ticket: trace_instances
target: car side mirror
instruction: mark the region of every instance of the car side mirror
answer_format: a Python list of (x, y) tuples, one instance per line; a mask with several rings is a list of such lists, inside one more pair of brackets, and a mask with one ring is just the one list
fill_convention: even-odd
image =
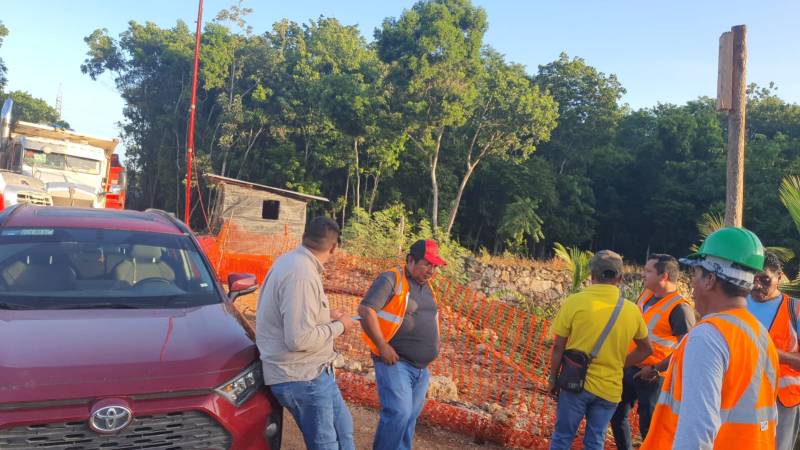
[(248, 273), (231, 273), (228, 277), (228, 298), (232, 301), (242, 295), (245, 295), (253, 292), (258, 289), (258, 283), (255, 275)]

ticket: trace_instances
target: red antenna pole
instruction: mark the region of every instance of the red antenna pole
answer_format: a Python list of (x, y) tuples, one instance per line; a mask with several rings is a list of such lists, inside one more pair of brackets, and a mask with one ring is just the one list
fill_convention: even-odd
[(194, 142), (195, 116), (196, 108), (196, 97), (198, 74), (202, 16), (203, 0), (199, 0), (195, 41), (194, 60), (194, 67), (192, 85), (192, 94), (191, 98), (187, 156), (187, 168), (184, 223), (189, 227), (190, 219), (190, 214), (192, 170)]

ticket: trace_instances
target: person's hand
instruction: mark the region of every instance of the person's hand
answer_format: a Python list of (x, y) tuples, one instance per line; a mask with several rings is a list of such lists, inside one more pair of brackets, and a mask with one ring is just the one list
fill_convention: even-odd
[(550, 377), (548, 377), (547, 388), (546, 386), (547, 392), (547, 393), (554, 397), (558, 398), (557, 397), (559, 393), (559, 388), (556, 383), (556, 378)]
[(399, 357), (394, 348), (389, 345), (388, 343), (384, 343), (379, 349), (380, 355), (381, 360), (388, 365), (392, 365), (399, 361)]
[(332, 321), (338, 321), (342, 323), (344, 327), (344, 333), (348, 333), (347, 332), (354, 327), (356, 322), (347, 314), (343, 310), (339, 309), (335, 309), (331, 311), (331, 317)]
[(332, 321), (336, 321), (338, 320), (345, 315), (345, 311), (343, 309), (339, 308), (335, 308), (330, 311), (330, 317)]
[(641, 379), (645, 381), (651, 382), (656, 380), (659, 375), (657, 371), (654, 366), (645, 366), (638, 371), (633, 377), (635, 379)]

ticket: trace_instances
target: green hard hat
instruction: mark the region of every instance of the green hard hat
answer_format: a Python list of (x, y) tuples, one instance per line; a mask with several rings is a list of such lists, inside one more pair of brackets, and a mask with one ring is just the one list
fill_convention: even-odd
[(728, 227), (717, 230), (705, 239), (697, 252), (690, 255), (686, 259), (699, 259), (708, 256), (712, 256), (733, 262), (741, 266), (757, 271), (763, 271), (764, 259), (764, 248), (759, 238), (752, 232), (743, 228)]

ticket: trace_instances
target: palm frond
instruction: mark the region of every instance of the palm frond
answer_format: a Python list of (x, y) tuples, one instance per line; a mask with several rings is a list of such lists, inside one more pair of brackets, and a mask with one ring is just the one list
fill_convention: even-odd
[(701, 236), (701, 241), (708, 237), (711, 234), (720, 229), (725, 227), (724, 221), (724, 217), (721, 213), (715, 212), (708, 212), (702, 214), (697, 224), (697, 228)]
[(774, 253), (783, 264), (793, 259), (795, 255), (794, 251), (788, 248), (782, 247), (765, 247), (765, 251), (768, 252)]
[(724, 217), (721, 213), (715, 212), (707, 212), (702, 214), (696, 225), (700, 236), (700, 243), (690, 245), (690, 252), (697, 252), (701, 243), (712, 233), (724, 227)]
[(781, 201), (784, 205), (789, 213), (795, 224), (796, 228), (800, 231), (800, 177), (794, 176), (789, 176), (784, 178), (779, 189), (779, 194)]
[(554, 252), (556, 256), (567, 264), (568, 268), (573, 273), (575, 269), (575, 265), (570, 253), (561, 243), (555, 242), (554, 245)]
[(781, 284), (779, 288), (781, 292), (793, 297), (800, 297), (800, 274), (797, 278), (793, 279)]
[(561, 244), (557, 242), (554, 245), (554, 252), (557, 257), (566, 263), (572, 276), (572, 281), (570, 289), (570, 293), (578, 292), (582, 283), (590, 276), (589, 263), (593, 255), (591, 251), (584, 251), (574, 246), (567, 249)]

